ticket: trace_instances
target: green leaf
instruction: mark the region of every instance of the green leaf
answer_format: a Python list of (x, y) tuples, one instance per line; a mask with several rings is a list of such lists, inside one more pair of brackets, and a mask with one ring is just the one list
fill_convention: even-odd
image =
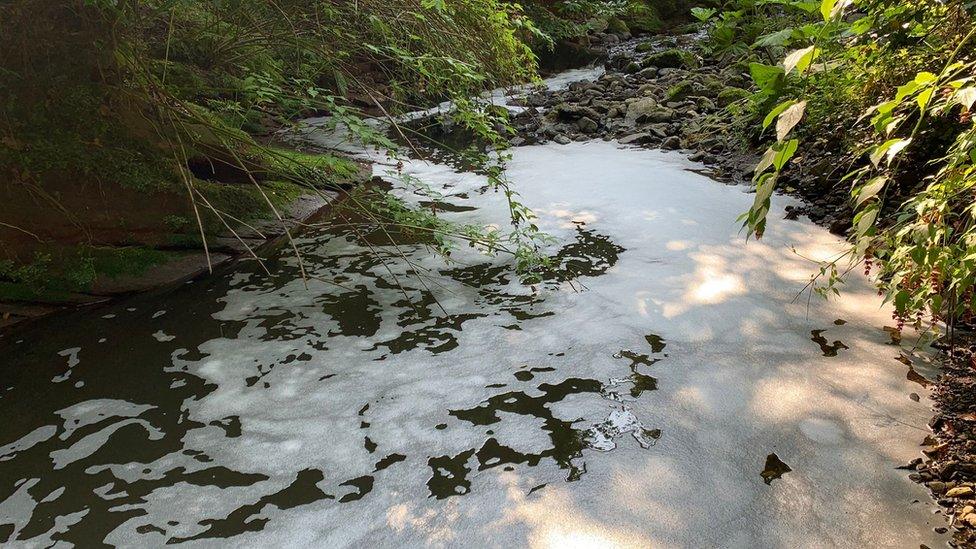
[(895, 295), (894, 302), (895, 308), (899, 311), (904, 311), (908, 305), (909, 297), (909, 293), (904, 290), (899, 290)]
[(920, 109), (924, 110), (925, 109), (935, 90), (935, 87), (928, 87), (918, 94), (916, 101)]
[(824, 20), (825, 21), (829, 21), (838, 17), (842, 14), (844, 9), (850, 4), (850, 0), (822, 0), (820, 7), (820, 12)]
[(784, 143), (779, 143), (773, 146), (776, 150), (776, 154), (773, 160), (773, 164), (777, 172), (781, 171), (785, 165), (794, 155), (798, 147), (799, 143), (797, 139), (792, 139)]
[(749, 63), (750, 74), (757, 86), (762, 90), (768, 92), (777, 92), (782, 85), (782, 82), (785, 72), (781, 67), (766, 65), (759, 63)]
[(788, 27), (778, 31), (760, 36), (753, 45), (753, 47), (771, 47), (784, 46), (791, 40), (794, 31), (793, 27)]
[(875, 16), (870, 15), (861, 18), (853, 22), (850, 27), (851, 34), (858, 35), (863, 34), (872, 29), (875, 24)]
[(820, 8), (820, 12), (824, 20), (825, 21), (829, 21), (831, 17), (831, 14), (836, 4), (837, 0), (822, 0)]
[(795, 68), (801, 73), (807, 69), (813, 60), (815, 52), (815, 46), (812, 45), (805, 48), (795, 50), (788, 54), (783, 61), (783, 65), (785, 73), (789, 73)]
[(900, 102), (906, 97), (911, 95), (918, 91), (922, 86), (914, 80), (910, 81), (903, 85), (898, 87), (895, 98), (895, 102)]
[(696, 7), (691, 9), (691, 14), (697, 19), (704, 22), (711, 18), (718, 10), (708, 8)]
[(868, 231), (873, 227), (878, 214), (878, 209), (876, 205), (872, 205), (857, 214), (854, 220), (857, 238), (859, 239), (867, 235)]
[(920, 85), (925, 86), (935, 82), (938, 78), (934, 73), (924, 71), (917, 74), (914, 79), (915, 82)]
[(754, 170), (755, 175), (754, 180), (760, 175), (773, 165), (773, 161), (776, 156), (777, 151), (770, 147), (765, 152), (757, 164)]
[(789, 100), (781, 103), (775, 107), (768, 113), (763, 122), (762, 126), (764, 130), (784, 111), (797, 102), (794, 100)]

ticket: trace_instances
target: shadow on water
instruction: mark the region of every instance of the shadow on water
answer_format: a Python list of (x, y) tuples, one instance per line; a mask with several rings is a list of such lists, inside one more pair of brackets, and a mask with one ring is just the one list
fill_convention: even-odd
[[(446, 353), (460, 346), (458, 337), (468, 321), (501, 315), (514, 321), (508, 328), (555, 314), (538, 295), (507, 291), (514, 281), (510, 266), (489, 263), (441, 268), (436, 275), (475, 291), (476, 298), (456, 313), (443, 314), (431, 289), (412, 276), (393, 279), (383, 266), (404, 251), (419, 253), (424, 245), (415, 241), (398, 242), (398, 251), (379, 238), (372, 254), (357, 244), (357, 237), (341, 230), (319, 230), (298, 241), (304, 260), (317, 276), (343, 285), (302, 295), (302, 307), (288, 307), (299, 269), (286, 255), (269, 259), (270, 277), (247, 262), (207, 279), (91, 309), (53, 317), (10, 331), (0, 338), (0, 412), (6, 420), (0, 447), (0, 544), (44, 538), (84, 546), (97, 546), (124, 523), (140, 535), (157, 535), (169, 543), (228, 537), (262, 530), (273, 517), (269, 510), (286, 511), (318, 502), (349, 504), (367, 497), (381, 479), (377, 474), (409, 459), (406, 455), (389, 452), (353, 478), (330, 478), (327, 468), (296, 468), (284, 484), (274, 484), (267, 471), (234, 470), (194, 441), (216, 446), (247, 435), (248, 427), (237, 414), (200, 422), (195, 411), (225, 383), (202, 376), (197, 366), (210, 358), (208, 341), (289, 343), (268, 355), (241, 354), (230, 373), (248, 391), (274, 390), (276, 371), (311, 369), (322, 353), (352, 340), (371, 341), (357, 349), (365, 363), (408, 352)], [(490, 435), (480, 446), (452, 455), (425, 456), (433, 474), (427, 484), (431, 497), (442, 498), (470, 492), (472, 471), (519, 465), (533, 467), (548, 459), (575, 481), (585, 472), (584, 450), (612, 450), (614, 438), (628, 432), (645, 448), (661, 436), (660, 430), (644, 428), (622, 405), (616, 387), (628, 384), (632, 399), (656, 388), (655, 379), (637, 369), (649, 367), (660, 359), (621, 351), (620, 357), (631, 361), (629, 377), (605, 381), (572, 377), (560, 380), (557, 367), (527, 367), (512, 374), (522, 384), (549, 376), (531, 390), (510, 390), (489, 396), (473, 407), (446, 411), (458, 422), (482, 428), (502, 421), (499, 412), (541, 419), (549, 447), (535, 452), (517, 451)], [(616, 264), (624, 250), (605, 236), (579, 225), (573, 240), (556, 252), (546, 283), (554, 286), (581, 276), (601, 276)], [(215, 508), (188, 512), (193, 523), (158, 518), (151, 504), (155, 495), (189, 486), (250, 490), (227, 513)], [(548, 406), (576, 394), (597, 394), (616, 407), (604, 422), (590, 424), (558, 418)], [(228, 297), (243, 292), (267, 300), (234, 320), (227, 320)], [(362, 435), (348, 444), (372, 455), (377, 443)], [(331, 384), (342, 366), (337, 363), (316, 379)], [(663, 340), (648, 338), (652, 355), (663, 351)], [(467, 209), (445, 202), (435, 206), (447, 212)], [(312, 313), (326, 316), (331, 322), (310, 322)], [(363, 417), (360, 426), (368, 434), (371, 425)], [(448, 425), (438, 423), (431, 432), (443, 431)]]

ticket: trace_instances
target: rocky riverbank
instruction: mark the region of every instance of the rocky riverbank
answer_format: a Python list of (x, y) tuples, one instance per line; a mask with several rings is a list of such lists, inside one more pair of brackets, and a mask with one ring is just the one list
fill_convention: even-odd
[(936, 413), (929, 425), (933, 433), (922, 442), (923, 455), (904, 467), (912, 471), (910, 478), (928, 487), (949, 521), (944, 530), (952, 530), (952, 545), (956, 547), (976, 547), (976, 373), (976, 337), (970, 333), (952, 339), (952, 343), (940, 345), (950, 357), (943, 361), (941, 374), (932, 389)]
[[(596, 40), (607, 50), (606, 73), (594, 81), (573, 83), (568, 89), (531, 93), (520, 101), (525, 109), (515, 115), (513, 121), (517, 133), (512, 144), (555, 142), (563, 144), (592, 139), (614, 139), (626, 145), (686, 151), (691, 159), (707, 165), (714, 178), (731, 183), (748, 183), (761, 150), (736, 124), (737, 114), (747, 110), (752, 83), (750, 76), (741, 66), (719, 62), (700, 55), (698, 33), (676, 36), (646, 36), (625, 40), (616, 35), (599, 35)], [(794, 160), (793, 169), (782, 175), (781, 190), (804, 199), (804, 204), (790, 211), (790, 217), (805, 215), (837, 234), (843, 234), (850, 225), (849, 192), (838, 180), (830, 177), (837, 163), (823, 142), (816, 142), (805, 155)]]

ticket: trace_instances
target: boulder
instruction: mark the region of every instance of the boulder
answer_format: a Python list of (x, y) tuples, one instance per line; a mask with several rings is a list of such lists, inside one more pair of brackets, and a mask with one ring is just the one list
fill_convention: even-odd
[(582, 117), (577, 122), (577, 126), (579, 130), (585, 133), (593, 133), (597, 131), (600, 125), (593, 119), (589, 117)]
[(698, 64), (697, 58), (691, 53), (680, 49), (670, 49), (650, 54), (642, 60), (641, 65), (645, 67), (653, 66), (660, 68), (679, 68), (692, 69), (697, 68)]

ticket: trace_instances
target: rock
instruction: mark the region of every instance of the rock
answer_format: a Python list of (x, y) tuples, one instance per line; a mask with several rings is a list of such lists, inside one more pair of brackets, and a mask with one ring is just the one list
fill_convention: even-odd
[(951, 498), (969, 498), (973, 496), (974, 492), (973, 488), (968, 486), (960, 486), (951, 489), (945, 493), (946, 497)]
[(540, 107), (546, 105), (548, 98), (545, 93), (538, 93), (530, 95), (526, 98), (526, 103), (531, 106), (536, 107)]
[(209, 259), (205, 252), (190, 252), (168, 262), (151, 266), (143, 273), (139, 275), (127, 275), (116, 277), (99, 277), (93, 285), (91, 293), (97, 295), (108, 295), (121, 294), (147, 290), (160, 287), (184, 280), (189, 280), (209, 271), (209, 265), (217, 266), (228, 261), (233, 258), (227, 254), (213, 253), (209, 254)]
[(684, 80), (668, 89), (665, 96), (670, 100), (680, 100), (685, 99), (691, 95), (699, 92), (702, 90), (696, 90), (694, 84), (690, 81)]
[(648, 142), (653, 139), (650, 133), (642, 132), (628, 135), (619, 139), (618, 142), (625, 145), (632, 144), (643, 144)]
[(561, 134), (557, 134), (553, 139), (554, 142), (561, 145), (566, 145), (570, 143), (571, 143), (571, 139), (566, 136), (567, 135)]
[(575, 121), (587, 116), (592, 119), (597, 119), (601, 116), (592, 108), (564, 102), (554, 107), (552, 112), (558, 120), (569, 121)]
[(661, 68), (681, 68), (692, 69), (698, 67), (698, 62), (694, 55), (689, 52), (678, 49), (669, 49), (659, 52), (650, 54), (640, 63), (644, 66), (653, 66)]
[(635, 73), (635, 76), (644, 80), (655, 78), (658, 74), (658, 67), (652, 66), (644, 66), (646, 67)]
[(646, 122), (651, 123), (666, 122), (671, 120), (674, 116), (674, 112), (672, 109), (658, 105), (657, 101), (652, 98), (642, 98), (628, 104), (626, 118), (629, 124)]
[(652, 51), (654, 48), (654, 44), (651, 42), (644, 41), (646, 42), (641, 42), (636, 45), (635, 50), (638, 53), (646, 53)]
[(663, 148), (673, 150), (679, 149), (681, 146), (680, 140), (677, 136), (672, 136), (665, 139), (662, 144)]
[(654, 96), (660, 94), (661, 88), (657, 85), (652, 83), (648, 83), (640, 86), (637, 90), (637, 95), (642, 96)]
[(626, 108), (626, 118), (636, 121), (657, 109), (658, 108), (658, 104), (656, 100), (652, 98), (641, 98), (627, 103)]
[(647, 127), (647, 130), (656, 136), (662, 139), (670, 135), (670, 130), (668, 124), (662, 123), (657, 123), (651, 125)]
[(577, 125), (580, 130), (585, 133), (593, 133), (597, 131), (599, 127), (597, 122), (591, 118), (587, 117), (583, 117), (577, 121)]
[[(832, 222), (829, 227), (829, 232), (839, 236), (846, 236), (847, 232), (852, 227), (852, 219), (842, 216)], [(913, 393), (914, 397), (911, 399), (917, 402), (919, 398), (918, 394)]]
[(947, 488), (946, 483), (939, 481), (933, 481), (927, 485), (930, 490), (937, 494), (941, 494), (945, 492)]

